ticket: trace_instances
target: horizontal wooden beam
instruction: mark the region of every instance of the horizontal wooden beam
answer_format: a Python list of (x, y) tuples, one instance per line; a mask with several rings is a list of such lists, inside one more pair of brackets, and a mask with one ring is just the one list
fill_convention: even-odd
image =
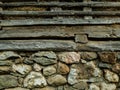
[(66, 41), (56, 40), (0, 40), (0, 51), (3, 50), (8, 50), (23, 51), (32, 51), (47, 50), (59, 51), (68, 50), (68, 51), (71, 50), (75, 50), (76, 46), (76, 45), (73, 41), (69, 41), (65, 40)]
[(45, 6), (50, 7), (120, 7), (120, 2), (15, 2), (13, 3), (6, 3), (0, 4), (0, 6), (5, 7), (10, 7), (15, 6), (13, 7), (26, 6), (36, 6), (47, 7)]
[(89, 20), (81, 19), (32, 19), (18, 20), (0, 20), (1, 21), (0, 26), (23, 26), (38, 25), (105, 25), (116, 24), (120, 23), (120, 18), (113, 18), (111, 19), (87, 19)]
[(68, 10), (70, 11), (67, 10), (65, 11), (0, 11), (0, 15), (7, 16), (72, 16), (76, 15), (81, 16), (85, 15), (86, 16), (120, 16), (120, 11), (78, 11)]

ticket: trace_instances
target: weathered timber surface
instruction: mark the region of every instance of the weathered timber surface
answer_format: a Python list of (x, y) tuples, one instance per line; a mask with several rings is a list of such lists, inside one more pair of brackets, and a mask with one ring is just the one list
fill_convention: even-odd
[(71, 50), (75, 50), (76, 46), (76, 45), (73, 41), (69, 41), (65, 40), (67, 41), (55, 40), (0, 40), (0, 50), (10, 50), (25, 51), (32, 51), (47, 50), (59, 51), (68, 50), (68, 51)]
[(78, 44), (77, 45), (77, 50), (80, 51), (78, 50), (89, 51), (120, 51), (120, 42), (118, 41), (89, 41), (88, 43), (84, 45)]
[[(120, 2), (15, 2), (13, 3), (6, 3), (0, 4), (0, 6), (4, 7), (8, 7), (12, 6), (16, 7), (21, 6), (42, 6), (47, 7), (45, 6), (50, 7), (120, 7)], [(6, 0), (2, 0), (4, 1)]]
[(82, 35), (80, 34), (85, 34), (90, 38), (120, 38), (120, 25), (101, 25), (95, 26), (97, 25), (88, 26), (84, 25), (86, 26), (46, 26), (48, 27), (44, 26), (35, 26), (19, 27), (3, 27), (3, 30), (0, 31), (0, 38), (27, 38), (31, 37), (29, 38), (35, 37), (35, 38), (54, 37), (62, 37), (60, 38), (66, 37), (64, 38), (69, 37), (67, 38), (73, 37), (76, 35), (74, 34)]
[(82, 19), (33, 19), (19, 20), (0, 20), (1, 21), (0, 26), (23, 26), (38, 25), (103, 25), (116, 24), (120, 23), (120, 18), (114, 18), (116, 19), (112, 18), (114, 19), (86, 19), (88, 20)]
[(120, 15), (120, 11), (77, 11), (71, 10), (68, 10), (64, 11), (0, 11), (0, 15), (7, 16), (59, 16), (57, 15), (62, 16), (72, 16), (77, 15), (81, 16), (85, 15), (86, 16), (91, 16), (89, 15), (94, 16), (116, 16), (114, 15), (119, 16)]

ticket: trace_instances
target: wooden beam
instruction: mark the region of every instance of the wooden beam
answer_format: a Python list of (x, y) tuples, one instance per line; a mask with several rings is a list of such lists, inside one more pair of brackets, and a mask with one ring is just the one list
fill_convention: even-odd
[(120, 22), (120, 18), (113, 18), (111, 19), (92, 19), (88, 20), (82, 19), (33, 19), (19, 20), (0, 20), (1, 21), (0, 26), (27, 26), (34, 25), (32, 26), (37, 25), (104, 25), (119, 24)]
[(64, 11), (0, 11), (0, 15), (7, 16), (74, 16), (76, 15), (81, 16), (85, 16), (83, 15), (88, 16), (120, 16), (120, 11), (77, 11), (71, 10), (68, 10)]
[(27, 6), (36, 6), (47, 7), (45, 6), (50, 7), (120, 7), (120, 2), (15, 2), (13, 3), (6, 3), (0, 4), (0, 6), (5, 7), (12, 7)]
[(60, 51), (64, 51), (68, 50), (67, 51), (71, 50), (75, 50), (76, 46), (76, 44), (72, 41), (64, 40), (66, 41), (62, 40), (64, 41), (60, 40), (0, 40), (0, 51), (5, 50), (21, 51), (32, 51), (47, 50)]

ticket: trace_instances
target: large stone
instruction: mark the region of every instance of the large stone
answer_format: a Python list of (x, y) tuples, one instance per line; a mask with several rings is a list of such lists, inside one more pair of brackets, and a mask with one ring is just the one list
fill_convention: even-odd
[(94, 52), (82, 52), (81, 55), (81, 59), (88, 60), (93, 60), (97, 58), (97, 54)]
[(120, 63), (115, 63), (117, 64), (113, 65), (112, 70), (117, 73), (120, 73)]
[(100, 60), (103, 62), (109, 63), (113, 64), (116, 63), (117, 58), (116, 57), (116, 53), (112, 52), (101, 52), (103, 53), (99, 53)]
[(49, 65), (57, 63), (57, 57), (55, 53), (51, 51), (41, 51), (43, 52), (39, 52), (32, 55), (32, 60), (33, 60), (37, 63), (41, 64), (42, 65)]
[(94, 84), (90, 84), (89, 86), (89, 90), (101, 90), (100, 87)]
[(24, 80), (24, 87), (31, 88), (39, 87), (43, 87), (47, 85), (46, 79), (44, 77), (40, 72), (35, 72), (33, 71), (29, 73)]
[(119, 77), (116, 73), (112, 72), (111, 71), (106, 69), (105, 71), (104, 69), (105, 75), (105, 79), (109, 81), (110, 82), (119, 82)]
[(57, 75), (59, 74), (48, 77), (47, 82), (48, 80), (48, 84), (54, 86), (58, 86), (66, 84), (67, 82), (66, 78), (61, 75)]
[(75, 52), (62, 52), (64, 53), (60, 53), (58, 56), (60, 61), (61, 61), (67, 64), (79, 63), (80, 61), (80, 54)]
[(60, 62), (58, 64), (57, 70), (59, 74), (68, 74), (70, 70), (69, 71), (69, 67), (65, 64)]
[(14, 88), (6, 89), (4, 90), (29, 90), (29, 89), (18, 87)]
[(17, 72), (21, 74), (25, 74), (29, 73), (32, 69), (32, 67), (28, 65), (24, 64), (15, 64), (17, 65), (13, 64), (12, 67), (13, 72)]
[(49, 76), (56, 73), (56, 68), (53, 66), (49, 66), (43, 69), (43, 73), (45, 76)]
[(36, 88), (32, 90), (57, 90), (53, 87), (47, 86), (48, 87), (40, 88)]
[(9, 75), (1, 75), (0, 78), (0, 89), (9, 88), (13, 87), (17, 87), (18, 86), (18, 82), (16, 77)]
[(12, 58), (19, 58), (21, 57), (17, 54), (11, 51), (4, 51), (6, 52), (1, 52), (0, 55), (0, 60), (4, 60)]
[(116, 90), (116, 85), (114, 84), (108, 84), (103, 82), (102, 84), (101, 82), (101, 90)]

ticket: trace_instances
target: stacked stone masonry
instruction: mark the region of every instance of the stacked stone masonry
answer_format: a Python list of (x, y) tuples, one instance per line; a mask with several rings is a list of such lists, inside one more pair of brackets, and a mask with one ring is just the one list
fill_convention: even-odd
[(58, 52), (48, 51), (28, 52), (23, 52), (3, 51), (5, 52), (0, 52), (0, 90), (119, 90), (120, 85), (119, 81), (120, 75), (120, 59), (119, 57), (120, 53), (118, 52)]

